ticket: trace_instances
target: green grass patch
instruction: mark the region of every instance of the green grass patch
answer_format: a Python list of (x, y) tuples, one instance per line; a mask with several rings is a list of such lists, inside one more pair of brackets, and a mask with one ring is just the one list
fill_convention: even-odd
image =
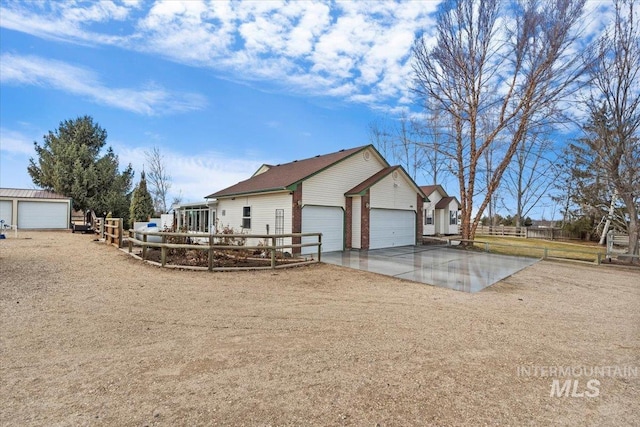
[(547, 257), (577, 260), (594, 262), (597, 258), (598, 253), (602, 254), (603, 259), (606, 251), (604, 247), (590, 243), (553, 241), (537, 239), (528, 239), (512, 237), (486, 236), (481, 236), (476, 238), (474, 246), (479, 250), (486, 250), (488, 247), (488, 252), (502, 254), (541, 258), (545, 255), (545, 249)]

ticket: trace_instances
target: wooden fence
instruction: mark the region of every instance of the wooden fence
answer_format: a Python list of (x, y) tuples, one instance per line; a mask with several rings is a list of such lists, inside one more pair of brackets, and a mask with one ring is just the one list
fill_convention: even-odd
[[(232, 234), (185, 233), (177, 232), (155, 232), (129, 229), (128, 244), (129, 253), (132, 253), (134, 245), (140, 246), (142, 250), (141, 256), (143, 260), (147, 259), (149, 248), (160, 248), (160, 265), (164, 268), (167, 264), (168, 249), (182, 249), (202, 251), (208, 251), (208, 264), (206, 268), (210, 271), (242, 270), (253, 269), (272, 269), (295, 265), (301, 265), (321, 262), (322, 233), (300, 233), (269, 235)], [(268, 253), (270, 261), (268, 266), (215, 267), (215, 254), (227, 251), (238, 251), (238, 259), (248, 258), (239, 252), (258, 251)], [(301, 248), (311, 246), (317, 247), (317, 259), (308, 260), (290, 259), (282, 258), (285, 249)], [(314, 235), (318, 238), (317, 242), (279, 245), (276, 243), (285, 238), (300, 238)], [(189, 239), (207, 239), (209, 244), (175, 243), (167, 242), (171, 237)], [(249, 246), (242, 244), (233, 244), (236, 239), (245, 242), (249, 239), (258, 239), (271, 243), (255, 246)], [(148, 240), (152, 236), (160, 238), (161, 242), (152, 242)], [(277, 263), (279, 253), (281, 265)], [(141, 239), (135, 237), (139, 235)]]
[(560, 239), (575, 239), (579, 240), (579, 237), (560, 228), (549, 228), (527, 227), (503, 226), (504, 225), (492, 226), (485, 226), (479, 225), (476, 231), (476, 235), (506, 236), (526, 238), (531, 238), (551, 240)]
[(605, 252), (597, 251), (585, 250), (576, 245), (576, 248), (562, 248), (554, 247), (517, 245), (493, 241), (489, 242), (480, 240), (453, 239), (448, 239), (448, 246), (458, 246), (465, 243), (469, 247), (482, 249), (487, 252), (538, 258), (545, 259), (552, 259), (569, 261), (592, 262), (599, 266), (606, 256)]
[(526, 227), (518, 227), (498, 225), (496, 226), (487, 226), (479, 225), (476, 230), (476, 235), (489, 235), (504, 236), (521, 237), (526, 238)]
[(123, 239), (123, 218), (106, 218), (104, 221), (103, 230), (105, 242), (120, 248), (122, 247)]

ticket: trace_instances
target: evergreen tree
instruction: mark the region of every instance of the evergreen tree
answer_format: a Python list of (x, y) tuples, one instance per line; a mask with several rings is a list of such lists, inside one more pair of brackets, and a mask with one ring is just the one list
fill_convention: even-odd
[(35, 184), (40, 187), (72, 198), (75, 208), (82, 210), (93, 209), (99, 214), (111, 211), (115, 217), (128, 217), (129, 198), (133, 175), (132, 166), (128, 165), (124, 172), (119, 173), (119, 162), (111, 147), (107, 148), (105, 155), (99, 155), (106, 144), (107, 132), (89, 116), (61, 122), (57, 130), (51, 131), (43, 137), (44, 142), (41, 146), (34, 142), (37, 160), (31, 157), (28, 172)]
[(139, 183), (133, 193), (130, 208), (130, 215), (131, 227), (133, 227), (134, 222), (144, 221), (148, 221), (150, 217), (154, 214), (154, 209), (153, 200), (147, 188), (145, 173), (144, 170), (141, 174), (141, 178)]

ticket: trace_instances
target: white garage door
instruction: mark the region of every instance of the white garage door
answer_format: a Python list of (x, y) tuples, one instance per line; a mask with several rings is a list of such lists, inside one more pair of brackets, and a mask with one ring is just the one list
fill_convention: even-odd
[[(302, 233), (318, 232), (322, 234), (322, 252), (339, 251), (344, 250), (344, 220), (343, 209), (339, 207), (309, 206), (305, 206), (302, 210)], [(317, 253), (317, 246), (302, 247), (301, 254)], [(314, 236), (310, 237), (304, 237), (302, 240), (303, 243), (317, 242), (317, 237)]]
[(20, 201), (18, 204), (18, 228), (25, 229), (65, 229), (69, 227), (69, 220), (68, 203), (52, 202), (42, 202)]
[(415, 227), (415, 211), (382, 209), (370, 209), (370, 249), (383, 248), (397, 246), (414, 245), (416, 240)]
[(12, 202), (10, 201), (0, 201), (0, 220), (4, 220), (4, 224), (8, 225), (12, 225), (13, 224), (12, 215)]

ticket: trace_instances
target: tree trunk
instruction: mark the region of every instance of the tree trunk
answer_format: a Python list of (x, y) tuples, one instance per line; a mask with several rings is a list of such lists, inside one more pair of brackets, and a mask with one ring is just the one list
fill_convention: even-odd
[[(628, 229), (629, 240), (629, 244), (628, 253), (632, 255), (640, 255), (640, 246), (638, 241), (640, 232), (639, 228), (638, 217), (638, 208), (634, 202), (634, 198), (630, 195), (624, 194), (621, 197), (627, 207), (629, 216), (630, 217)], [(640, 263), (640, 259), (635, 259), (633, 262)]]

